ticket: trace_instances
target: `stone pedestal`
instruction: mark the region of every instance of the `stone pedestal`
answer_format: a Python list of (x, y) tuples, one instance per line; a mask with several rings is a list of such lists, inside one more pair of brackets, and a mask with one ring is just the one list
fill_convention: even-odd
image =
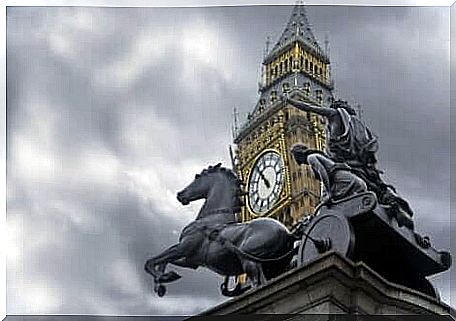
[(363, 263), (354, 263), (336, 252), (329, 252), (303, 267), (291, 271), (269, 282), (264, 286), (250, 291), (238, 297), (229, 300), (202, 313), (201, 315), (251, 314), (357, 314), (380, 315), (444, 315), (453, 314), (450, 307), (436, 299), (412, 289), (389, 282)]

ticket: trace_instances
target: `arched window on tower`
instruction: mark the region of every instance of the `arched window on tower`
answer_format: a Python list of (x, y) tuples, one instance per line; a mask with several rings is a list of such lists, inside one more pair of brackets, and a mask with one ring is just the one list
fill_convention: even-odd
[(264, 98), (262, 99), (260, 99), (259, 103), (261, 111), (265, 109), (266, 105), (266, 102)]
[(273, 103), (276, 101), (277, 97), (277, 92), (274, 90), (273, 90), (270, 95), (270, 102)]
[(317, 89), (315, 92), (317, 102), (320, 104), (322, 103), (322, 99), (323, 99), (322, 95), (322, 91), (321, 89)]
[(326, 100), (327, 100), (327, 105), (330, 106), (333, 102), (333, 97), (332, 96), (328, 96)]
[(282, 85), (282, 92), (284, 93), (288, 93), (290, 90), (290, 84), (288, 82), (284, 82)]
[(304, 91), (306, 95), (310, 95), (311, 87), (310, 82), (306, 81), (308, 82), (305, 82), (304, 87)]
[(308, 59), (305, 59), (305, 69), (308, 70), (309, 68), (309, 63)]
[(309, 68), (312, 73), (313, 71), (313, 62), (310, 62), (309, 66), (310, 64), (310, 68)]

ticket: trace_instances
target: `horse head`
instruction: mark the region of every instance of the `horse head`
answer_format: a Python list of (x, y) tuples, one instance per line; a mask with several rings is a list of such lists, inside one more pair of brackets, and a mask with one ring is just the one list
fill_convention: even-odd
[(214, 168), (221, 168), (221, 163), (216, 164), (215, 166), (210, 166), (206, 169), (205, 169), (200, 173), (195, 175), (195, 177), (193, 181), (181, 191), (177, 193), (177, 197), (178, 201), (184, 205), (188, 205), (189, 203), (200, 199), (207, 198), (210, 189), (214, 184), (214, 175), (209, 175), (214, 172)]
[(241, 190), (241, 183), (232, 170), (222, 167), (220, 162), (217, 165), (208, 167), (198, 174), (196, 174), (194, 180), (187, 186), (177, 194), (178, 201), (185, 205), (200, 199), (207, 199), (205, 209), (210, 210), (224, 208), (229, 208), (235, 212), (239, 211), (241, 204), (241, 197), (243, 193)]

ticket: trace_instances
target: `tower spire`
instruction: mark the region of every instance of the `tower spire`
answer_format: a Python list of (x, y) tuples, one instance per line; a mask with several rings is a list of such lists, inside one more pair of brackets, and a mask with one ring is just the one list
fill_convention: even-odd
[(269, 51), (269, 36), (267, 40), (264, 52), (265, 56), (259, 71), (258, 91), (259, 99), (250, 117), (255, 118), (270, 106), (274, 105), (280, 96), (285, 95), (292, 91), (301, 91), (309, 101), (318, 104), (327, 103), (331, 101), (333, 85), (330, 75), (330, 63), (329, 58), (326, 54), (329, 43), (325, 42), (325, 51), (321, 49), (312, 31), (311, 25), (307, 18), (306, 8), (301, 0), (298, 0), (292, 10), (291, 15), (279, 39), (271, 51)]
[(279, 51), (284, 47), (288, 45), (292, 42), (297, 40), (303, 44), (319, 54), (324, 55), (324, 53), (317, 41), (313, 33), (311, 25), (307, 17), (306, 7), (302, 0), (298, 0), (293, 8), (292, 13), (279, 39), (271, 51), (268, 55), (268, 57)]
[(239, 127), (238, 126), (238, 119), (239, 115), (238, 111), (236, 107), (234, 107), (233, 112), (233, 116), (232, 131), (232, 135), (234, 139), (237, 136)]
[(330, 48), (329, 37), (327, 33), (325, 35), (325, 54), (329, 59), (330, 55)]
[(270, 36), (267, 36), (265, 44), (264, 55), (263, 59), (269, 54), (270, 46), (271, 43)]

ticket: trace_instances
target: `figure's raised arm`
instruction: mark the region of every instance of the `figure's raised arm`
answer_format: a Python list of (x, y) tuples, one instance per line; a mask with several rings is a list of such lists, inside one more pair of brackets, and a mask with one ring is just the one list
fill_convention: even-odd
[(317, 114), (325, 117), (329, 117), (333, 116), (338, 113), (337, 112), (336, 110), (331, 108), (312, 105), (303, 101), (297, 100), (292, 98), (286, 97), (286, 102), (290, 103), (293, 106), (304, 111), (316, 113)]

